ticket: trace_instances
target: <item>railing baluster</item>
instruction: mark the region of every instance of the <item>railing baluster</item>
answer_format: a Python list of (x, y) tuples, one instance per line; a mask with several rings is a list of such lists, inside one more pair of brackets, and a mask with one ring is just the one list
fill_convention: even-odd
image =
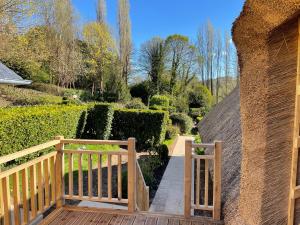
[(42, 167), (42, 162), (39, 162), (37, 165), (37, 172), (38, 188), (38, 210), (41, 214), (43, 212), (44, 208), (44, 202), (43, 204), (44, 200), (43, 180)]
[(134, 212), (136, 209), (136, 161), (135, 138), (129, 138), (128, 141), (128, 211), (130, 212)]
[(207, 208), (208, 204), (208, 196), (209, 180), (209, 172), (208, 165), (208, 161), (209, 160), (205, 159), (205, 191), (204, 204)]
[(83, 195), (83, 181), (82, 166), (82, 154), (79, 154), (78, 157), (78, 193), (81, 198)]
[(118, 199), (121, 200), (122, 198), (122, 156), (120, 155), (118, 155)]
[(73, 194), (73, 155), (74, 154), (70, 153), (68, 155), (69, 171), (68, 169), (69, 181), (69, 194), (72, 198)]
[(23, 221), (26, 225), (29, 221), (29, 211), (28, 196), (29, 198), (28, 191), (28, 173), (27, 168), (26, 168), (21, 171), (22, 181), (22, 194), (23, 212)]
[(98, 174), (97, 172), (98, 178), (98, 198), (102, 198), (102, 155), (100, 154), (98, 154), (98, 168), (97, 166), (98, 172), (97, 170)]
[(60, 140), (60, 143), (55, 146), (57, 153), (55, 163), (56, 174), (55, 179), (56, 200), (56, 207), (58, 208), (62, 207), (62, 206), (64, 203), (63, 197), (65, 193), (64, 188), (64, 156), (63, 152), (64, 144), (61, 143), (61, 141), (65, 138), (61, 136), (59, 136), (54, 139), (59, 140)]
[(10, 201), (9, 181), (9, 177), (6, 177), (2, 178), (2, 183), (3, 201), (4, 219), (4, 225), (10, 225), (11, 218), (10, 217), (10, 212), (11, 208)]
[(92, 170), (92, 155), (90, 154), (88, 154), (88, 195), (90, 198), (93, 197), (92, 188), (93, 183)]
[(48, 208), (50, 204), (50, 195), (49, 178), (49, 159), (45, 159), (43, 163), (44, 169), (44, 178), (45, 194), (45, 204), (46, 208)]
[(111, 163), (112, 157), (109, 153), (108, 158), (107, 167), (108, 173), (107, 182), (108, 182), (107, 186), (108, 190), (108, 199), (110, 200), (112, 197), (112, 172)]
[(31, 218), (33, 219), (35, 218), (37, 214), (36, 201), (36, 172), (35, 165), (33, 165), (29, 167), (30, 173), (30, 191), (31, 213)]
[(197, 159), (197, 163), (196, 172), (197, 170), (196, 175), (197, 173), (196, 177), (197, 175), (196, 180), (196, 206), (199, 207), (200, 203), (200, 180), (201, 164), (200, 159)]
[(214, 157), (215, 155), (214, 166), (214, 175), (213, 200), (214, 209), (213, 212), (213, 218), (216, 220), (220, 220), (221, 214), (221, 180), (222, 166), (221, 168), (222, 162), (222, 142), (215, 142), (215, 150)]
[(191, 140), (187, 140), (185, 143), (185, 162), (184, 166), (185, 170), (184, 175), (185, 173), (184, 180), (185, 185), (184, 188), (184, 211), (184, 215), (187, 219), (188, 218), (191, 216), (191, 197), (192, 179), (192, 142)]
[(13, 182), (12, 183), (13, 187), (12, 188), (13, 194), (14, 212), (14, 223), (15, 225), (19, 225), (21, 224), (20, 213), (20, 199), (19, 182), (19, 173), (17, 172), (12, 175)]
[(55, 165), (56, 157), (54, 156), (50, 158), (50, 174), (51, 186), (50, 184), (51, 190), (51, 203), (55, 203), (56, 194), (55, 185)]

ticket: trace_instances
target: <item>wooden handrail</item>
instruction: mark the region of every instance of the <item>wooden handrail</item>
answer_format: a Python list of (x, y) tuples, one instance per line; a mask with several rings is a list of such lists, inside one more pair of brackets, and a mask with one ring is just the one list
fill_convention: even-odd
[(27, 149), (20, 151), (4, 156), (0, 157), (0, 164), (6, 163), (13, 160), (26, 156), (30, 154), (32, 154), (50, 147), (52, 147), (60, 143), (60, 141), (58, 140), (53, 140), (48, 142), (32, 147), (31, 147)]
[(77, 139), (64, 139), (60, 141), (62, 142), (60, 143), (65, 144), (77, 144), (94, 145), (113, 145), (126, 146), (128, 145), (128, 141), (114, 140), (95, 140)]

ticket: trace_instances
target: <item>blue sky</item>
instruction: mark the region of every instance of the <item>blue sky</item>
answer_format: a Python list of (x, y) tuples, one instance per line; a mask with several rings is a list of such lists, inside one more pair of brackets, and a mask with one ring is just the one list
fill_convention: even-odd
[[(155, 36), (166, 37), (169, 35), (176, 33), (182, 34), (188, 36), (193, 40), (196, 38), (197, 31), (201, 25), (210, 20), (217, 29), (230, 32), (232, 24), (241, 11), (244, 0), (130, 0), (131, 8), (132, 32), (134, 47), (137, 48), (144, 42)], [(78, 13), (79, 11), (81, 24), (95, 20), (96, 16), (95, 10), (96, 0), (72, 0)], [(114, 33), (117, 33), (117, 4), (118, 0), (107, 0), (108, 22), (112, 28)]]

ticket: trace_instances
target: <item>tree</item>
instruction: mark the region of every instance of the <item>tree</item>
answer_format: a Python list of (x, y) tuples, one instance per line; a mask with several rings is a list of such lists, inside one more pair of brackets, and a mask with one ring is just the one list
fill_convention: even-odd
[(209, 88), (213, 96), (213, 69), (214, 51), (214, 29), (212, 24), (208, 20), (205, 30), (206, 49), (206, 67), (208, 80), (207, 81), (207, 85)]
[(184, 58), (185, 57), (190, 46), (188, 37), (176, 34), (171, 36), (170, 36), (166, 39), (166, 43), (167, 57), (169, 62), (170, 72), (170, 91), (173, 92), (178, 79), (180, 73), (179, 70)]
[(126, 84), (128, 84), (129, 75), (131, 71), (131, 57), (132, 53), (131, 32), (131, 24), (129, 12), (130, 10), (129, 0), (119, 0), (118, 16), (119, 34), (119, 45), (120, 62), (121, 66), (121, 75)]
[(106, 23), (106, 1), (104, 0), (98, 0), (97, 5), (97, 12), (96, 10), (97, 16), (97, 22), (102, 23)]
[(216, 43), (217, 41), (216, 48), (216, 71), (217, 69), (216, 74), (216, 101), (218, 104), (219, 100), (219, 96), (220, 80), (219, 80), (221, 73), (222, 53), (222, 41), (221, 32), (219, 31), (216, 36)]
[(143, 44), (141, 48), (140, 55), (139, 65), (142, 71), (146, 72), (150, 79), (154, 87), (156, 94), (159, 94), (160, 90), (160, 84), (165, 67), (165, 53), (164, 40), (160, 38), (156, 37), (155, 37)]
[(229, 94), (228, 93), (228, 82), (230, 70), (231, 56), (231, 49), (230, 42), (231, 40), (229, 35), (226, 31), (225, 38), (225, 47), (224, 52), (225, 58), (224, 65), (225, 81), (225, 95)]
[(83, 33), (84, 39), (88, 46), (88, 51), (90, 56), (86, 59), (90, 69), (89, 73), (91, 77), (92, 85), (92, 94), (94, 94), (97, 88), (103, 95), (105, 82), (108, 78), (108, 70), (110, 69), (110, 65), (116, 55), (115, 47), (115, 43), (108, 28), (104, 23), (93, 22), (88, 24), (84, 26)]

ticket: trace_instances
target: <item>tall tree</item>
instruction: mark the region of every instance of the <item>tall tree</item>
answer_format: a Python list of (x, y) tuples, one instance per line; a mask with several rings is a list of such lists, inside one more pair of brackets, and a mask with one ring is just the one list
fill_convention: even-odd
[(119, 46), (120, 61), (121, 67), (121, 75), (126, 84), (128, 84), (129, 76), (129, 75), (131, 71), (131, 61), (132, 51), (131, 30), (131, 24), (129, 12), (130, 10), (129, 0), (119, 0), (118, 16), (119, 34)]
[(102, 23), (106, 23), (106, 0), (98, 0), (97, 5), (97, 22)]
[(224, 58), (224, 64), (225, 82), (225, 95), (227, 95), (229, 90), (229, 81), (231, 58), (231, 47), (230, 45), (231, 39), (228, 33), (226, 31), (225, 35)]
[(90, 79), (92, 82), (92, 94), (94, 94), (96, 89), (100, 91), (101, 95), (104, 91), (105, 86), (105, 80), (109, 79), (108, 74), (109, 67), (114, 59), (115, 55), (115, 43), (111, 35), (107, 26), (102, 23), (92, 22), (92, 23), (85, 25), (83, 32), (84, 40), (88, 45), (89, 57), (86, 58), (86, 61), (89, 65), (89, 70)]
[(222, 32), (218, 31), (216, 37), (216, 51), (215, 49), (216, 55), (216, 89), (216, 100), (217, 104), (219, 101), (219, 97), (220, 81), (220, 77), (222, 69), (221, 67), (222, 65), (222, 48), (223, 50), (222, 43), (222, 38), (221, 33)]
[(198, 32), (197, 37), (197, 45), (196, 43), (198, 54), (198, 64), (200, 68), (200, 71), (201, 81), (204, 86), (206, 84), (206, 80), (207, 78), (205, 72), (205, 58), (206, 60), (205, 51), (205, 42), (204, 31), (203, 27), (201, 27)]
[(206, 25), (205, 31), (206, 49), (206, 67), (208, 79), (207, 82), (207, 88), (208, 86), (211, 92), (213, 96), (214, 93), (213, 92), (213, 69), (214, 51), (214, 28), (210, 21), (208, 21)]
[(169, 36), (166, 40), (166, 48), (168, 53), (167, 57), (170, 65), (170, 90), (173, 94), (174, 88), (178, 80), (180, 73), (179, 69), (183, 62), (184, 58), (186, 55), (188, 51), (190, 46), (188, 37), (176, 34)]
[(165, 53), (164, 40), (160, 38), (156, 37), (157, 38), (153, 38), (142, 45), (140, 53), (139, 65), (142, 70), (147, 73), (154, 87), (156, 93), (158, 94), (160, 90), (160, 84), (162, 76), (164, 71), (165, 65)]

